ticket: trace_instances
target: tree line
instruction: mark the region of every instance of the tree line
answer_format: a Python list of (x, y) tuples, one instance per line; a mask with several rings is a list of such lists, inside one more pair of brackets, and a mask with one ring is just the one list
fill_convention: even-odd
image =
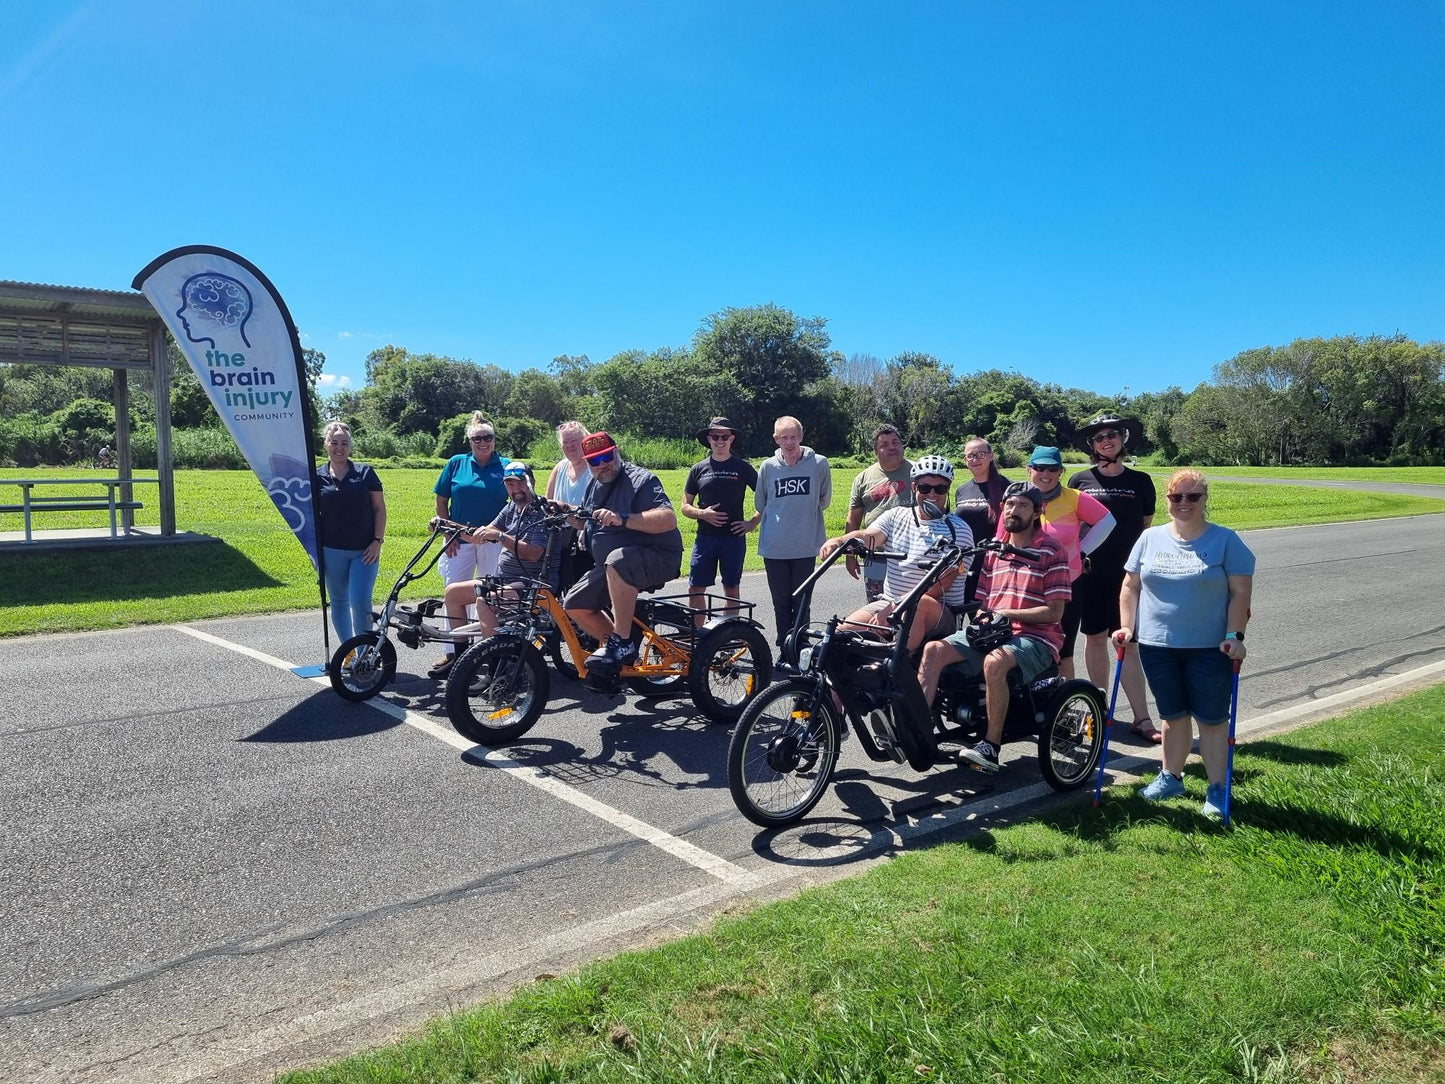
[[(1071, 446), (1078, 426), (1105, 409), (1141, 418), (1147, 440), (1135, 451), (1163, 464), (1236, 465), (1412, 465), (1445, 463), (1445, 345), (1393, 336), (1300, 339), (1285, 346), (1252, 348), (1214, 367), (1212, 378), (1187, 392), (1179, 387), (1131, 396), (1085, 390), (997, 369), (961, 374), (932, 353), (905, 352), (887, 360), (834, 350), (825, 320), (770, 305), (724, 309), (704, 319), (687, 346), (625, 351), (599, 363), (583, 356), (556, 356), (547, 367), (515, 371), (388, 345), (367, 355), (365, 385), (320, 399), (314, 390), (326, 356), (307, 350), (307, 370), (318, 418), (344, 420), (352, 426), (359, 454), (373, 458), (450, 455), (463, 449), (464, 416), (479, 408), (495, 420), (502, 448), (521, 454), (544, 444), (557, 423), (571, 418), (636, 439), (690, 441), (712, 414), (728, 415), (743, 431), (743, 450), (755, 457), (771, 450), (771, 423), (785, 413), (803, 420), (808, 444), (831, 456), (867, 454), (875, 425), (890, 421), (902, 430), (909, 447), (956, 454), (969, 436), (987, 436), (1007, 462), (1039, 443)], [(114, 426), (106, 371), (0, 365), (0, 463), (70, 462)], [(214, 458), (227, 446), (203, 389), (173, 348), (172, 415), (179, 465), (228, 465), (182, 462), (193, 446)], [(143, 374), (132, 396), (141, 461), (155, 410)]]

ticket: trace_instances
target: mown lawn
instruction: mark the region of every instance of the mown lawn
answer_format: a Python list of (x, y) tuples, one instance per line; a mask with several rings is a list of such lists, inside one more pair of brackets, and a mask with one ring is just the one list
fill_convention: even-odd
[[(307, 608), (320, 604), (313, 569), (250, 471), (182, 471), (176, 475), (177, 528), (218, 537), (224, 544), (114, 552), (25, 553), (12, 551), (0, 554), (0, 635), (89, 629)], [(1211, 518), (1239, 529), (1429, 513), (1445, 510), (1441, 500), (1388, 494), (1218, 482), (1211, 490)], [(434, 507), (432, 470), (383, 469), (390, 518), (377, 593), (384, 594), (424, 539)], [(842, 532), (854, 469), (833, 471), (833, 499), (825, 521), (830, 535)], [(102, 526), (106, 513), (49, 514), (36, 520), (44, 528)], [(0, 477), (93, 477), (94, 470), (4, 469)], [(153, 487), (136, 487), (146, 507), (136, 514), (139, 525), (159, 523)], [(660, 472), (671, 496), (680, 502), (686, 471)], [(414, 598), (436, 593), (436, 577), (411, 585), (406, 596)], [(20, 530), (19, 514), (0, 515), (0, 530)], [(690, 547), (696, 523), (682, 520), (685, 543)], [(747, 569), (762, 569), (753, 544), (749, 547)]]
[(375, 1084), (426, 1081), (1012, 1081), (1060, 1082), (1414, 1081), (1445, 1080), (1445, 728), (1445, 686), (1291, 734), (1242, 744), (1236, 761), (1235, 828), (1227, 831), (1197, 814), (1205, 785), (1199, 768), (1190, 769), (1189, 796), (1157, 807), (1118, 787), (1096, 811), (1084, 796), (1031, 822), (904, 854), (864, 875), (717, 922), (711, 931), (525, 987), (501, 1002), (439, 1020), (423, 1036), (336, 1065), (283, 1077), (286, 1084)]

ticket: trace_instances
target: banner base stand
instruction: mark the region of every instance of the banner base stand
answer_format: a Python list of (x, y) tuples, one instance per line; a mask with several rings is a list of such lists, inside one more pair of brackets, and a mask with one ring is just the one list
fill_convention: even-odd
[(301, 666), (291, 668), (291, 672), (301, 678), (313, 678), (322, 677), (327, 674), (327, 663), (320, 664)]

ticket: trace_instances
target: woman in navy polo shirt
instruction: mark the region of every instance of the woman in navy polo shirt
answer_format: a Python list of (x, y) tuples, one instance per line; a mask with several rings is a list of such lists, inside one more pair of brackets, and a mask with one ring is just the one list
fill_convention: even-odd
[[(502, 472), (509, 460), (495, 453), (496, 437), (494, 426), (480, 411), (474, 411), (465, 428), (470, 450), (452, 457), (445, 466), (434, 488), (437, 516), (478, 527), (490, 524), (509, 501)], [(439, 559), (438, 568), (446, 585), (496, 574), (499, 552), (497, 546), (454, 542)], [(447, 642), (445, 654), (434, 663), (429, 673), (437, 677), (449, 669), (456, 646)]]
[(379, 569), (379, 557), (385, 533), (387, 516), (381, 481), (371, 466), (352, 462), (349, 457), (352, 446), (351, 430), (344, 422), (330, 422), (322, 434), (329, 461), (315, 472), (320, 518), (319, 527), (333, 625), (340, 641), (371, 630), (373, 592)]

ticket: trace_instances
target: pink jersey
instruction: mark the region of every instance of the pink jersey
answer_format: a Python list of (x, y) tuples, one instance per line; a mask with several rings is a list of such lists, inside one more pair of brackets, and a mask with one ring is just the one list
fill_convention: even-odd
[[(1082, 559), (1080, 547), (1080, 535), (1082, 527), (1096, 524), (1111, 514), (1104, 504), (1086, 493), (1064, 487), (1058, 495), (1045, 506), (1041, 521), (1044, 532), (1056, 540), (1067, 556), (1071, 581), (1082, 573)], [(1008, 536), (1001, 517), (996, 536), (1002, 538)]]

